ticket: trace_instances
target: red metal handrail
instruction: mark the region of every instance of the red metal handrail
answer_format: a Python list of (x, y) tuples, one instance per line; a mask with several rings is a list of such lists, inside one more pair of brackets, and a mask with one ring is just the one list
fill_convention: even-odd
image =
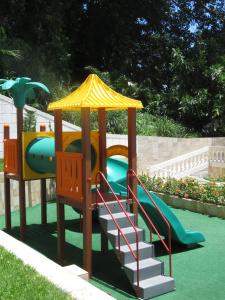
[[(171, 228), (169, 223), (163, 214), (150, 194), (136, 174), (133, 169), (129, 169), (127, 173), (127, 196), (129, 199), (129, 191), (132, 195), (134, 200), (137, 204), (146, 218), (150, 225), (150, 239), (152, 243), (152, 228), (153, 228), (169, 255), (169, 265), (170, 275), (172, 278), (172, 268), (171, 239)], [(144, 191), (155, 207), (157, 211), (162, 218), (165, 223), (166, 223), (168, 230), (168, 246), (165, 242), (155, 226), (140, 203), (136, 196), (132, 190), (129, 185), (129, 179), (131, 176), (136, 178), (137, 181)]]
[[(138, 233), (135, 225), (127, 213), (116, 194), (114, 192), (111, 186), (103, 173), (99, 171), (96, 175), (96, 192), (97, 194), (100, 198), (111, 217), (116, 226), (118, 230), (118, 239), (119, 257), (121, 257), (120, 244), (120, 234), (121, 234), (129, 249), (132, 255), (136, 261), (137, 263), (137, 278), (138, 294), (139, 292), (139, 271), (140, 273), (139, 266), (139, 249), (138, 242), (139, 244)], [(129, 222), (133, 228), (135, 232), (136, 238), (136, 249), (137, 255), (135, 255), (135, 254), (131, 247), (120, 226), (114, 217), (108, 205), (104, 199), (98, 187), (98, 177), (101, 177), (109, 190), (110, 190), (114, 198), (118, 203), (122, 210), (126, 216)], [(96, 206), (98, 206), (98, 197), (96, 197)]]

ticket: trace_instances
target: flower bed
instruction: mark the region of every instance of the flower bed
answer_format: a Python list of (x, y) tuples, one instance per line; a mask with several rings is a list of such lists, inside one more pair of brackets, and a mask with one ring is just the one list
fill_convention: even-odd
[(184, 198), (181, 198), (177, 196), (174, 196), (155, 192), (155, 194), (161, 198), (164, 202), (171, 206), (175, 208), (185, 209), (191, 211), (202, 214), (207, 214), (205, 215), (213, 216), (225, 219), (225, 206), (211, 203), (208, 203), (196, 200)]
[(140, 178), (143, 182), (147, 188), (147, 189), (152, 191), (169, 195), (177, 196), (181, 198), (189, 199), (193, 199), (202, 202), (207, 203), (211, 203), (223, 206), (225, 206), (225, 184), (221, 183), (217, 184), (214, 180), (204, 184), (199, 182), (195, 179), (190, 178), (180, 179), (169, 178), (165, 179), (161, 178), (151, 177), (145, 175), (141, 175)]

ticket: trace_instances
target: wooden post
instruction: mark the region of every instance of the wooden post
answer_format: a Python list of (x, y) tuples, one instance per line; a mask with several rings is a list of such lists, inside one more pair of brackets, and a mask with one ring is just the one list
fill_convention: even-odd
[[(9, 232), (11, 229), (11, 207), (10, 190), (10, 180), (6, 175), (4, 171), (4, 189), (5, 207), (5, 224), (7, 232)], [(6, 140), (10, 138), (10, 128), (8, 124), (5, 124), (4, 126), (3, 133), (4, 131), (3, 136), (4, 140)]]
[(83, 257), (83, 264), (84, 268), (89, 274), (91, 277), (92, 269), (92, 210), (91, 203), (92, 199), (91, 188), (91, 153), (90, 130), (90, 108), (82, 108), (81, 111), (82, 133), (82, 143), (83, 165), (83, 187), (82, 185), (83, 193), (83, 244), (84, 248)]
[(26, 226), (26, 208), (25, 187), (25, 182), (23, 179), (23, 168), (22, 147), (22, 142), (23, 122), (23, 109), (19, 108), (17, 108), (17, 133), (18, 153), (18, 170), (19, 190), (19, 196), (20, 216), (20, 236), (21, 240), (25, 240)]
[(3, 130), (4, 134), (3, 132), (3, 138), (5, 139), (9, 139), (10, 137), (10, 128), (8, 124), (4, 124)]
[(99, 148), (100, 166), (100, 171), (104, 173), (106, 176), (106, 112), (104, 108), (100, 108), (99, 110), (98, 108), (98, 117), (99, 135)]
[[(57, 242), (58, 254), (58, 260), (60, 264), (63, 264), (64, 259), (65, 241), (65, 223), (64, 218), (65, 220), (65, 215), (64, 204), (60, 203), (60, 199), (57, 194), (56, 196), (57, 202), (57, 224), (58, 238)], [(55, 110), (55, 119), (54, 117), (55, 125), (55, 152), (58, 151), (62, 151), (62, 111), (60, 110)]]
[[(136, 173), (137, 171), (137, 163), (136, 144), (136, 108), (128, 108), (128, 163), (129, 169), (133, 169)], [(135, 179), (133, 178), (132, 177), (129, 183), (131, 188), (135, 195), (137, 194), (137, 183)], [(137, 226), (138, 222), (138, 208), (137, 206), (134, 202), (130, 210), (136, 215), (135, 221)]]
[[(98, 117), (99, 137), (99, 150), (100, 164), (99, 168), (102, 173), (104, 173), (105, 177), (107, 175), (106, 166), (106, 113), (105, 108), (99, 108), (98, 111)], [(108, 239), (104, 231), (105, 230), (101, 230), (101, 251), (105, 253), (107, 252), (108, 248)], [(101, 187), (101, 191), (104, 193), (108, 192), (107, 191), (107, 189), (103, 182), (102, 181)]]
[[(47, 223), (47, 209), (46, 192), (46, 179), (44, 178), (40, 180), (41, 186), (41, 221), (42, 225), (46, 225)], [(46, 130), (46, 128), (45, 124), (40, 124), (40, 132), (45, 132)]]

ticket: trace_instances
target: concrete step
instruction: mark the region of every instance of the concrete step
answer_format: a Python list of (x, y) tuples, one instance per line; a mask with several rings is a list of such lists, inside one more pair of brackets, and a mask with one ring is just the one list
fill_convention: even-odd
[[(109, 231), (112, 230), (117, 229), (117, 227), (112, 218), (110, 214), (106, 214), (108, 215), (102, 215), (99, 217), (99, 221), (100, 221), (102, 226), (105, 231)], [(121, 228), (130, 227), (131, 225), (131, 224), (123, 211), (119, 213), (114, 213), (113, 216), (114, 217)], [(134, 214), (130, 213), (127, 213), (128, 217), (129, 216), (133, 223), (134, 223), (134, 218), (135, 218)]]
[[(107, 203), (108, 207), (109, 207), (111, 212), (114, 213), (118, 213), (122, 212), (122, 208), (120, 206), (117, 201), (110, 201), (108, 202)], [(108, 212), (108, 211), (103, 203), (99, 203), (98, 206), (98, 212), (99, 216), (106, 215), (110, 214)], [(121, 205), (122, 204), (126, 211), (129, 211), (129, 205), (127, 201), (127, 199), (123, 199), (125, 200), (120, 200)]]
[[(143, 280), (139, 282), (139, 290), (140, 292), (139, 297), (143, 299), (147, 299), (155, 297), (172, 291), (175, 290), (174, 281), (175, 280), (171, 277), (161, 275)], [(137, 283), (134, 283), (134, 287), (136, 291), (137, 289)]]
[[(130, 244), (136, 243), (136, 235), (133, 227), (125, 227), (127, 228), (122, 228), (122, 231), (126, 238)], [(118, 230), (117, 229), (113, 230), (107, 231), (108, 237), (114, 248), (118, 247)], [(143, 241), (144, 239), (144, 230), (139, 228), (136, 228), (138, 233), (138, 241)], [(120, 245), (122, 246), (126, 245), (126, 243), (124, 239), (120, 233)]]
[[(164, 266), (162, 262), (156, 259), (152, 258), (147, 258), (149, 259), (140, 260), (139, 263), (139, 280), (144, 280), (148, 278), (154, 277), (160, 275), (162, 275), (164, 272)], [(133, 262), (133, 263), (126, 264), (124, 267), (124, 269), (129, 279), (132, 284), (137, 281), (137, 262)]]
[[(154, 246), (155, 245), (144, 242), (139, 242), (138, 249), (139, 247), (139, 260), (141, 260), (153, 257), (154, 255)], [(134, 262), (136, 261), (130, 251), (129, 247), (126, 245), (125, 245), (120, 248), (120, 260), (122, 265), (128, 264)], [(136, 256), (137, 251), (136, 250), (136, 243), (130, 245)], [(119, 257), (119, 251), (118, 247), (115, 249), (118, 257)]]

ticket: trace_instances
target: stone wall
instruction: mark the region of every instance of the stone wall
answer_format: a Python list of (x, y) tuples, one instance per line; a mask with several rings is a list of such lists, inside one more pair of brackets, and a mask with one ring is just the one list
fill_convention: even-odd
[[(225, 138), (180, 138), (162, 137), (146, 136), (137, 136), (137, 149), (138, 171), (141, 172), (147, 172), (148, 168), (153, 165), (163, 162), (184, 154), (188, 153), (206, 146), (225, 146)], [(118, 144), (127, 145), (127, 135), (117, 135), (107, 134), (107, 147), (113, 145)]]
[(208, 173), (210, 177), (215, 178), (215, 179), (221, 177), (225, 177), (225, 167), (224, 163), (223, 166), (216, 166), (212, 164), (211, 164), (208, 169)]
[[(40, 203), (40, 180), (36, 180), (34, 181), (26, 181), (26, 206), (29, 207), (33, 206)], [(10, 180), (11, 202), (11, 210), (14, 211), (19, 209), (19, 197), (18, 182), (14, 180)], [(5, 205), (4, 204), (4, 174), (0, 172), (0, 215), (4, 214)], [(54, 199), (55, 197), (55, 183), (54, 179), (48, 179), (47, 182), (47, 200)]]

